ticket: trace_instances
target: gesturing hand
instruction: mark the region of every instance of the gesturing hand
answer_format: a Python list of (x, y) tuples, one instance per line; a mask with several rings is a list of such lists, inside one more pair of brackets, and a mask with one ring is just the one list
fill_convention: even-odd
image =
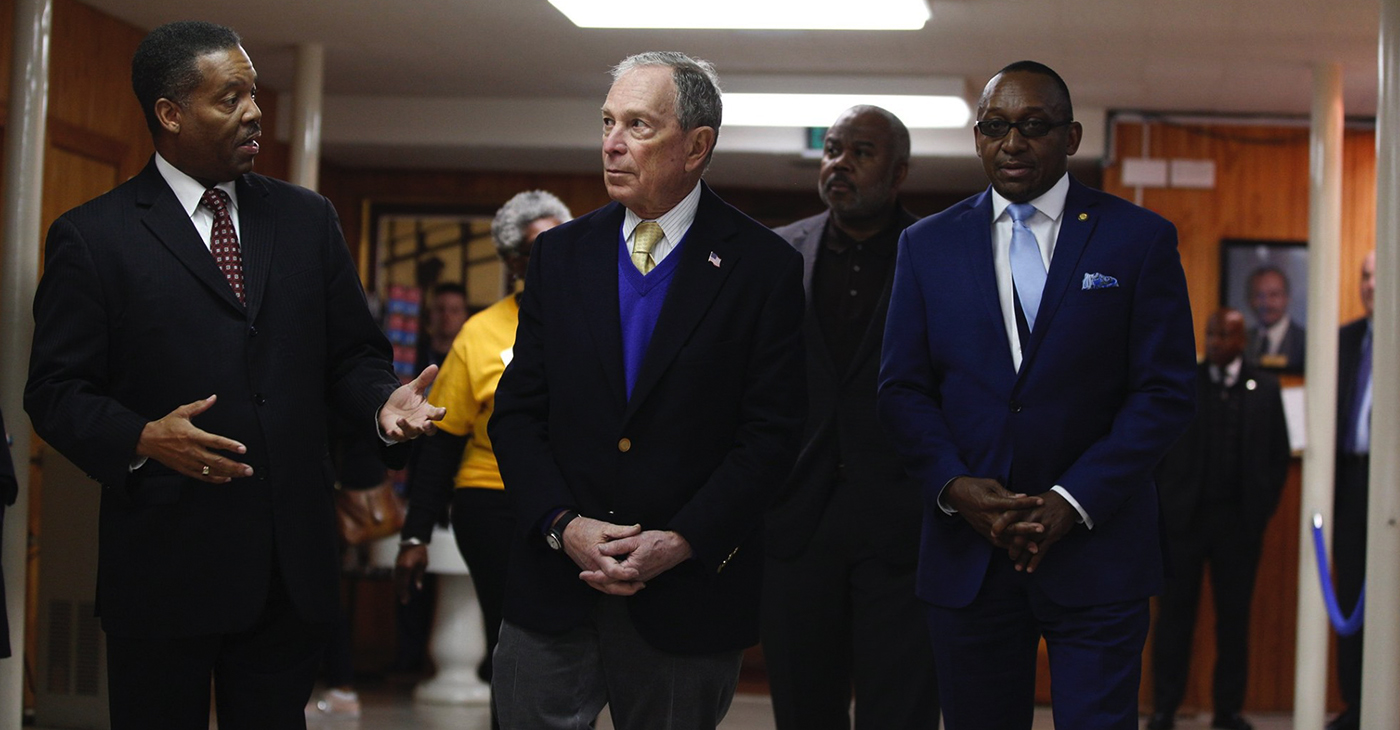
[(180, 406), (160, 419), (148, 422), (142, 431), (136, 449), (136, 455), (154, 460), (181, 474), (211, 483), (228, 483), (232, 478), (253, 476), (253, 467), (214, 453), (219, 451), (246, 454), (246, 447), (237, 441), (204, 431), (194, 426), (191, 419), (208, 410), (215, 404), (218, 396), (212, 395), (207, 398)]
[(565, 552), (581, 570), (579, 577), (597, 590), (613, 595), (632, 595), (646, 586), (635, 566), (626, 566), (616, 558), (602, 551), (603, 546), (613, 541), (632, 537), (642, 533), (639, 525), (618, 525), (580, 516), (566, 526), (563, 535), (563, 543)]
[(945, 489), (942, 496), (945, 503), (959, 514), (975, 531), (997, 547), (1009, 548), (1017, 537), (1025, 538), (1039, 533), (1044, 529), (1041, 525), (1025, 519), (1028, 513), (1044, 504), (1043, 498), (1010, 492), (994, 479), (960, 477), (953, 480)]
[(433, 422), (442, 419), (446, 412), (444, 408), (431, 406), (427, 401), (426, 393), (436, 376), (439, 368), (435, 365), (429, 365), (412, 381), (397, 388), (381, 408), (379, 414), (379, 425), (384, 436), (393, 442), (402, 442), (435, 432), (436, 426)]

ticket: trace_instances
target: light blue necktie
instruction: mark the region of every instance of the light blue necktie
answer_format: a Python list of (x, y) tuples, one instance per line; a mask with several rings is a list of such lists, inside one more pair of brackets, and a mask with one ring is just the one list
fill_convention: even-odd
[(1014, 284), (1021, 304), (1028, 328), (1033, 330), (1046, 279), (1046, 273), (1036, 236), (1025, 224), (1035, 213), (1035, 207), (1028, 203), (1013, 203), (1007, 207), (1013, 222), (1010, 250), (1010, 260)]

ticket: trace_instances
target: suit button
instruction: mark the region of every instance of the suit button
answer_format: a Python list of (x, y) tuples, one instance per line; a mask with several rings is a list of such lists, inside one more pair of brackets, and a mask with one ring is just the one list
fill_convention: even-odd
[(256, 337), (258, 334), (256, 327), (250, 326), (249, 331), (249, 337)]
[(260, 394), (254, 394), (253, 399), (256, 405), (263, 406), (266, 402), (264, 395)]
[(625, 453), (631, 450), (632, 443), (629, 438), (624, 437), (618, 441), (618, 447), (619, 451)]
[(1022, 411), (1022, 404), (1017, 401), (1012, 401), (1010, 404), (1010, 411), (1014, 413), (1018, 413)]

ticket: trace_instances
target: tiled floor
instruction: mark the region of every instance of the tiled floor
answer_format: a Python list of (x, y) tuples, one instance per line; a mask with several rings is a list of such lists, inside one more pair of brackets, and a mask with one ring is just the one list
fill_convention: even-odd
[[(309, 723), (310, 730), (489, 730), (489, 716), (485, 706), (467, 707), (436, 706), (413, 703), (406, 689), (379, 688), (361, 692), (363, 710), (360, 719), (318, 718)], [(774, 730), (768, 696), (757, 694), (741, 694), (736, 697), (729, 714), (720, 726), (720, 730)], [(1291, 717), (1283, 714), (1250, 714), (1257, 730), (1292, 730)], [(1179, 717), (1177, 725), (1178, 730), (1206, 730), (1209, 726), (1210, 715), (1206, 714), (1198, 717)], [(1049, 730), (1054, 727), (1049, 708), (1037, 708), (1034, 730)], [(599, 730), (612, 730), (606, 711), (597, 726)]]

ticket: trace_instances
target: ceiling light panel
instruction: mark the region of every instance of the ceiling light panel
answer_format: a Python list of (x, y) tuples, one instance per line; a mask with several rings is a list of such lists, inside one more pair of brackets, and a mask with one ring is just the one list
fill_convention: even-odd
[(846, 0), (711, 0), (701, 3), (660, 0), (620, 5), (614, 0), (548, 0), (577, 26), (584, 28), (725, 29), (854, 30), (920, 30), (931, 16), (925, 0), (860, 0), (859, 4)]
[(853, 94), (724, 93), (723, 98), (723, 126), (827, 127), (845, 110), (855, 105), (868, 104), (881, 107), (893, 113), (909, 128), (956, 128), (966, 126), (970, 118), (969, 106), (960, 96)]

